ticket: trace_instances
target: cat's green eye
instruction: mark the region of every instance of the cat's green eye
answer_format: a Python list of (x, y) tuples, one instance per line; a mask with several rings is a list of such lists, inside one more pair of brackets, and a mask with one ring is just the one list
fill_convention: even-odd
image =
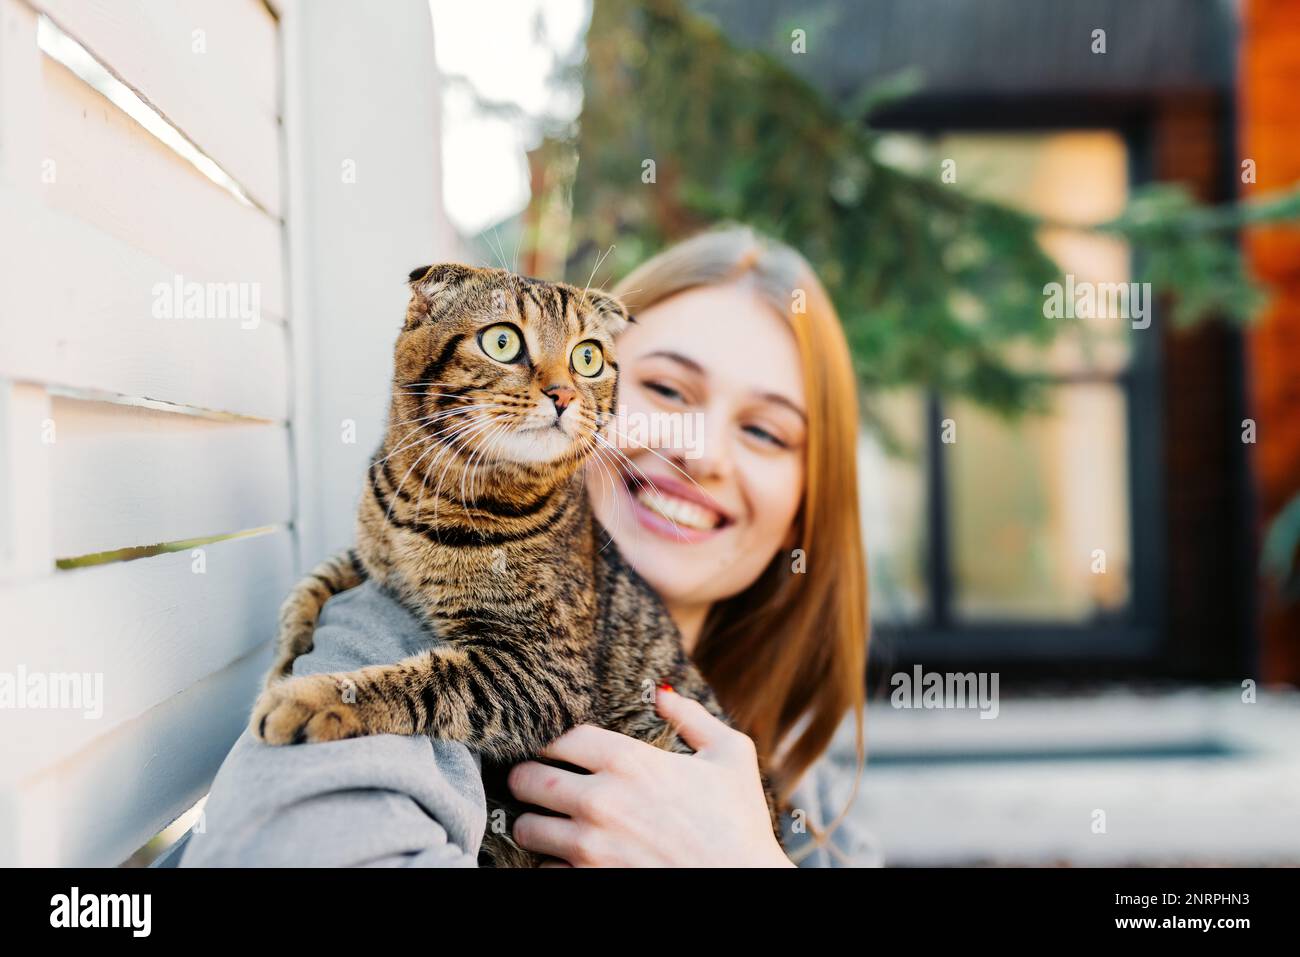
[(585, 377), (593, 377), (599, 374), (604, 366), (603, 352), (599, 344), (593, 340), (587, 340), (577, 345), (571, 354), (571, 359), (574, 370)]
[(520, 354), (522, 347), (521, 337), (517, 329), (507, 324), (497, 324), (486, 328), (480, 334), (479, 338), (480, 346), (487, 355), (496, 360), (505, 363), (514, 361)]

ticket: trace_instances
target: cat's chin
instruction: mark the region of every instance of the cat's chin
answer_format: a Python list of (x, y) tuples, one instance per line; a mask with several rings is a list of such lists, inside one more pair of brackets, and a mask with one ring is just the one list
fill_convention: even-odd
[(493, 456), (501, 460), (523, 464), (542, 464), (556, 461), (572, 453), (575, 443), (574, 438), (557, 428), (538, 428), (511, 432), (498, 437), (494, 440)]

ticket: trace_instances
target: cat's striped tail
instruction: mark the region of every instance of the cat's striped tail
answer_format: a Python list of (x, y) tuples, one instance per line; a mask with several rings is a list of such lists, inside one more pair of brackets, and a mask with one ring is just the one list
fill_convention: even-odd
[(293, 587), (280, 609), (275, 662), (264, 683), (268, 686), (289, 675), (295, 658), (312, 650), (314, 632), (321, 609), (332, 596), (360, 585), (368, 577), (355, 549), (350, 548), (323, 561)]

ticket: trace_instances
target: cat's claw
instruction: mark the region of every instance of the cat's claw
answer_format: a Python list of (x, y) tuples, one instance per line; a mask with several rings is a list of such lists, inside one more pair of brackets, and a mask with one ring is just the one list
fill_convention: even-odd
[(347, 701), (350, 683), (330, 675), (312, 675), (281, 681), (264, 690), (254, 706), (250, 720), (250, 731), (259, 740), (267, 744), (278, 745), (332, 741), (358, 736), (364, 732), (356, 704)]

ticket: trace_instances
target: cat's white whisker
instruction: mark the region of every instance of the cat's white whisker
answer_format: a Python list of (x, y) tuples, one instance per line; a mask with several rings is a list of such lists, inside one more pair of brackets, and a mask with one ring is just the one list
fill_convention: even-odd
[(584, 298), (590, 290), (591, 284), (605, 258), (611, 254), (615, 248), (615, 244), (611, 244), (609, 248), (597, 258), (583, 292)]
[[(713, 496), (704, 489), (685, 471), (647, 445), (636, 443), (635, 439), (622, 432), (611, 424), (607, 426), (614, 432), (617, 437), (627, 442), (634, 443), (636, 447), (649, 453), (662, 461), (681, 475), (712, 501), (716, 501)], [(719, 505), (718, 511), (723, 511)]]
[(425, 432), (425, 426), (421, 425), (407, 432), (402, 438), (398, 440), (400, 445), (383, 458), (373, 464), (380, 466), (386, 464), (393, 456), (406, 449), (416, 447), (439, 436), (443, 432), (435, 432), (430, 435), (422, 435), (414, 441), (406, 442), (410, 436)]
[[(415, 520), (418, 522), (422, 507), (424, 492), (429, 475), (432, 469), (435, 465), (443, 452), (451, 447), (445, 445), (425, 469), (422, 474), (420, 495), (416, 507)], [(454, 433), (457, 426), (464, 425), (466, 429), (479, 420), (474, 420), (469, 423), (457, 423), (449, 428), (441, 431), (450, 431)], [(435, 433), (435, 438), (443, 433)], [(490, 405), (485, 408), (491, 408)]]
[(405, 487), (406, 480), (417, 465), (432, 451), (438, 447), (437, 438), (446, 432), (453, 432), (464, 424), (458, 423), (430, 436), (418, 440), (411, 445), (418, 446), (423, 442), (429, 444), (430, 448), (420, 454), (406, 471), (401, 479), (395, 486), (393, 499), (390, 503), (385, 518), (390, 518), (399, 496), (398, 491)]
[(492, 235), (496, 248), (496, 253), (502, 269), (507, 272), (511, 272), (509, 265), (505, 262), (504, 250), (501, 244), (497, 226), (493, 224), (492, 231)]
[(431, 423), (460, 414), (476, 411), (491, 410), (500, 408), (496, 403), (483, 403), (469, 406), (461, 406), (437, 413), (396, 422), (391, 424), (390, 428), (397, 427), (412, 423)]
[[(441, 500), (441, 491), (443, 481), (446, 477), (448, 469), (455, 457), (456, 452), (455, 441), (463, 444), (466, 439), (474, 437), (482, 433), (497, 423), (496, 419), (491, 418), (484, 420), (478, 420), (470, 427), (455, 436), (453, 441), (446, 446), (452, 455), (440, 472), (438, 484), (435, 488), (435, 505), (434, 514), (436, 522), (438, 504)], [(462, 489), (462, 502), (463, 500), (463, 487)]]
[[(479, 420), (468, 423), (459, 423), (457, 430), (454, 430), (440, 446), (438, 452), (425, 468), (422, 476), (420, 498), (417, 504), (417, 514), (422, 508), (424, 492), (430, 474), (436, 469), (444, 456), (454, 456), (456, 452), (455, 442), (464, 436), (477, 430), (482, 424)], [(435, 491), (434, 522), (436, 523), (441, 491), (441, 479)], [(445, 469), (439, 472), (440, 476), (445, 474)], [(448, 458), (448, 466), (452, 459)]]
[(392, 498), (386, 511), (385, 520), (391, 519), (392, 512), (397, 502), (400, 498), (400, 492), (404, 485), (407, 477), (415, 467), (422, 459), (437, 447), (431, 444), (430, 447), (421, 453), (415, 460), (404, 475), (400, 482), (394, 486)]
[[(618, 466), (616, 462), (612, 463), (613, 473), (611, 469), (611, 463), (607, 462), (605, 450), (598, 445), (594, 445), (591, 451), (591, 463), (599, 470), (601, 477), (609, 482), (611, 490), (614, 494), (614, 525), (619, 525), (621, 521), (621, 512), (620, 497), (618, 493), (619, 485), (617, 477)], [(604, 551), (613, 541), (613, 537), (609, 529), (605, 529), (606, 541), (599, 551)]]
[[(628, 456), (607, 440), (601, 437), (601, 441), (615, 454), (623, 459), (626, 463), (646, 485), (653, 487), (653, 480)], [(669, 522), (679, 534), (681, 530), (676, 521), (666, 515), (659, 516)]]
[(510, 433), (510, 423), (505, 422), (494, 432), (488, 435), (482, 444), (484, 453), (471, 477), (470, 488), (473, 507), (477, 509), (477, 488), (478, 470), (490, 461), (497, 451), (497, 445)]
[[(484, 437), (479, 440), (478, 447), (471, 454), (461, 476), (461, 500), (462, 504), (467, 502), (465, 487), (467, 474), (470, 478), (469, 493), (473, 498), (473, 504), (476, 508), (475, 480), (477, 476), (478, 460), (485, 455), (491, 444), (492, 440), (500, 434), (509, 424), (504, 422), (497, 422), (494, 428), (487, 431)], [(472, 528), (478, 529), (467, 509), (466, 516)]]
[[(457, 434), (453, 442), (447, 446), (447, 461), (438, 474), (438, 484), (434, 489), (434, 498), (433, 515), (436, 522), (438, 517), (438, 507), (442, 501), (442, 482), (446, 479), (448, 470), (458, 457), (464, 454), (465, 446), (470, 439), (478, 437), (499, 424), (494, 418), (475, 422), (472, 427)], [(464, 503), (464, 477), (467, 463), (460, 462), (461, 490), (460, 501)], [(473, 528), (473, 519), (468, 521)]]

